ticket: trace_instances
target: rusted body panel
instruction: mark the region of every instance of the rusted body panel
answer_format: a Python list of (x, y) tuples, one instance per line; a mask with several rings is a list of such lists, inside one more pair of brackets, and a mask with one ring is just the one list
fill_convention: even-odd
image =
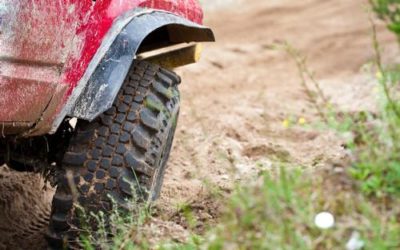
[(106, 39), (116, 39), (107, 35), (119, 17), (139, 7), (163, 10), (174, 14), (194, 23), (201, 24), (203, 15), (200, 6), (196, 0), (80, 0), (0, 0), (0, 123), (7, 124), (7, 131), (21, 131), (9, 126), (20, 127), (26, 129), (27, 125), (33, 125), (25, 135), (37, 135), (49, 132), (57, 116), (64, 108), (78, 84), (83, 78), (99, 49)]

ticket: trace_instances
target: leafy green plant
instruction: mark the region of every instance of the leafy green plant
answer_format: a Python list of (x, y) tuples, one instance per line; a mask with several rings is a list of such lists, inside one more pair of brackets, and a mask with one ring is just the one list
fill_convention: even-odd
[(373, 9), (382, 20), (386, 21), (388, 25), (388, 29), (395, 33), (400, 39), (400, 1), (398, 0), (369, 0), (371, 5), (372, 5)]
[(365, 112), (364, 119), (355, 123), (354, 130), (357, 131), (357, 140), (352, 146), (353, 151), (356, 153), (358, 158), (351, 170), (353, 177), (360, 181), (361, 190), (370, 195), (374, 195), (379, 197), (386, 196), (400, 196), (400, 156), (398, 153), (400, 149), (400, 102), (398, 89), (400, 77), (400, 70), (398, 66), (385, 67), (382, 63), (379, 44), (377, 39), (375, 26), (373, 24), (373, 44), (376, 53), (375, 62), (377, 73), (376, 72), (379, 92), (379, 103), (380, 109), (378, 113)]

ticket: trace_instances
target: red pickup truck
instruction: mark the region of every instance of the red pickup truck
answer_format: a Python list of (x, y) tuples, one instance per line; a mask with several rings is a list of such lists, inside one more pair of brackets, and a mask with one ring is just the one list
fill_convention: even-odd
[(76, 209), (78, 204), (89, 212), (110, 211), (115, 203), (120, 207), (129, 206), (134, 196), (139, 203), (156, 199), (159, 194), (178, 118), (180, 98), (178, 85), (182, 79), (170, 69), (197, 61), (200, 51), (199, 42), (214, 41), (213, 31), (202, 25), (203, 13), (198, 0), (0, 0), (0, 165), (5, 164), (16, 170), (41, 172), (57, 187), (52, 206), (52, 213), (47, 237), (50, 248), (57, 249), (70, 246), (78, 238), (80, 225)]

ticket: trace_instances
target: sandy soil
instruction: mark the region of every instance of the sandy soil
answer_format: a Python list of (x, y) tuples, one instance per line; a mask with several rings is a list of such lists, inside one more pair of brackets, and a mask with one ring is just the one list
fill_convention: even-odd
[[(246, 181), (261, 168), (272, 169), (283, 162), (289, 167), (318, 167), (342, 161), (348, 154), (342, 146), (343, 141), (331, 132), (313, 129), (308, 125), (316, 122), (318, 118), (301, 85), (295, 64), (282, 51), (270, 50), (273, 43), (286, 40), (308, 57), (308, 65), (315, 71), (316, 78), (321, 82), (323, 91), (340, 109), (350, 112), (374, 108), (373, 101), (374, 80), (365, 72), (374, 56), (371, 44), (371, 29), (365, 9), (367, 0), (305, 0), (301, 1), (287, 0), (228, 1), (230, 5), (224, 6), (224, 1), (209, 1), (205, 2), (208, 11), (206, 23), (214, 29), (218, 43), (206, 45), (203, 60), (198, 64), (178, 70), (184, 81), (181, 87), (182, 95), (182, 108), (179, 126), (161, 200), (157, 204), (161, 222), (169, 220), (168, 227), (183, 232), (187, 224), (179, 214), (179, 207), (183, 204), (191, 205), (200, 221), (209, 222), (216, 220), (218, 207), (209, 194), (215, 187), (227, 190), (237, 181)], [(15, 173), (4, 168), (0, 173), (0, 248), (17, 249), (16, 245), (9, 245), (11, 241), (19, 246), (29, 239), (37, 239), (37, 249), (44, 243), (41, 239), (45, 222), (44, 218), (48, 211), (51, 191), (42, 191), (43, 184), (39, 177), (25, 174)], [(398, 49), (393, 36), (385, 31), (384, 25), (378, 25), (379, 40), (385, 47), (386, 60), (393, 61)], [(283, 121), (287, 119), (298, 121), (302, 117), (306, 125), (283, 126)], [(199, 231), (205, 229), (199, 224)]]
[(43, 236), (47, 229), (51, 208), (51, 202), (53, 194), (52, 189), (45, 184), (42, 177), (38, 175), (34, 175), (27, 173), (17, 173), (4, 166), (0, 168), (0, 249), (45, 249), (46, 245)]

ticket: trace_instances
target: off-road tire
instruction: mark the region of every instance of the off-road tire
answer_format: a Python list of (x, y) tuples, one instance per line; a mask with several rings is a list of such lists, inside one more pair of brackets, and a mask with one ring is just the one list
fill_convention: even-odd
[[(78, 123), (75, 133), (70, 140), (70, 144), (62, 160), (62, 167), (57, 176), (58, 184), (56, 193), (53, 199), (49, 230), (47, 236), (50, 249), (75, 248), (79, 229), (81, 225), (76, 204), (84, 208), (86, 213), (102, 211), (106, 213), (112, 209), (113, 203), (110, 198), (122, 207), (126, 206), (126, 199), (135, 196), (142, 202), (156, 199), (159, 195), (167, 161), (169, 156), (177, 122), (180, 98), (177, 86), (180, 82), (180, 78), (174, 73), (146, 62), (135, 61), (112, 108), (106, 112), (93, 122), (84, 122)], [(132, 183), (137, 190), (133, 192)]]

